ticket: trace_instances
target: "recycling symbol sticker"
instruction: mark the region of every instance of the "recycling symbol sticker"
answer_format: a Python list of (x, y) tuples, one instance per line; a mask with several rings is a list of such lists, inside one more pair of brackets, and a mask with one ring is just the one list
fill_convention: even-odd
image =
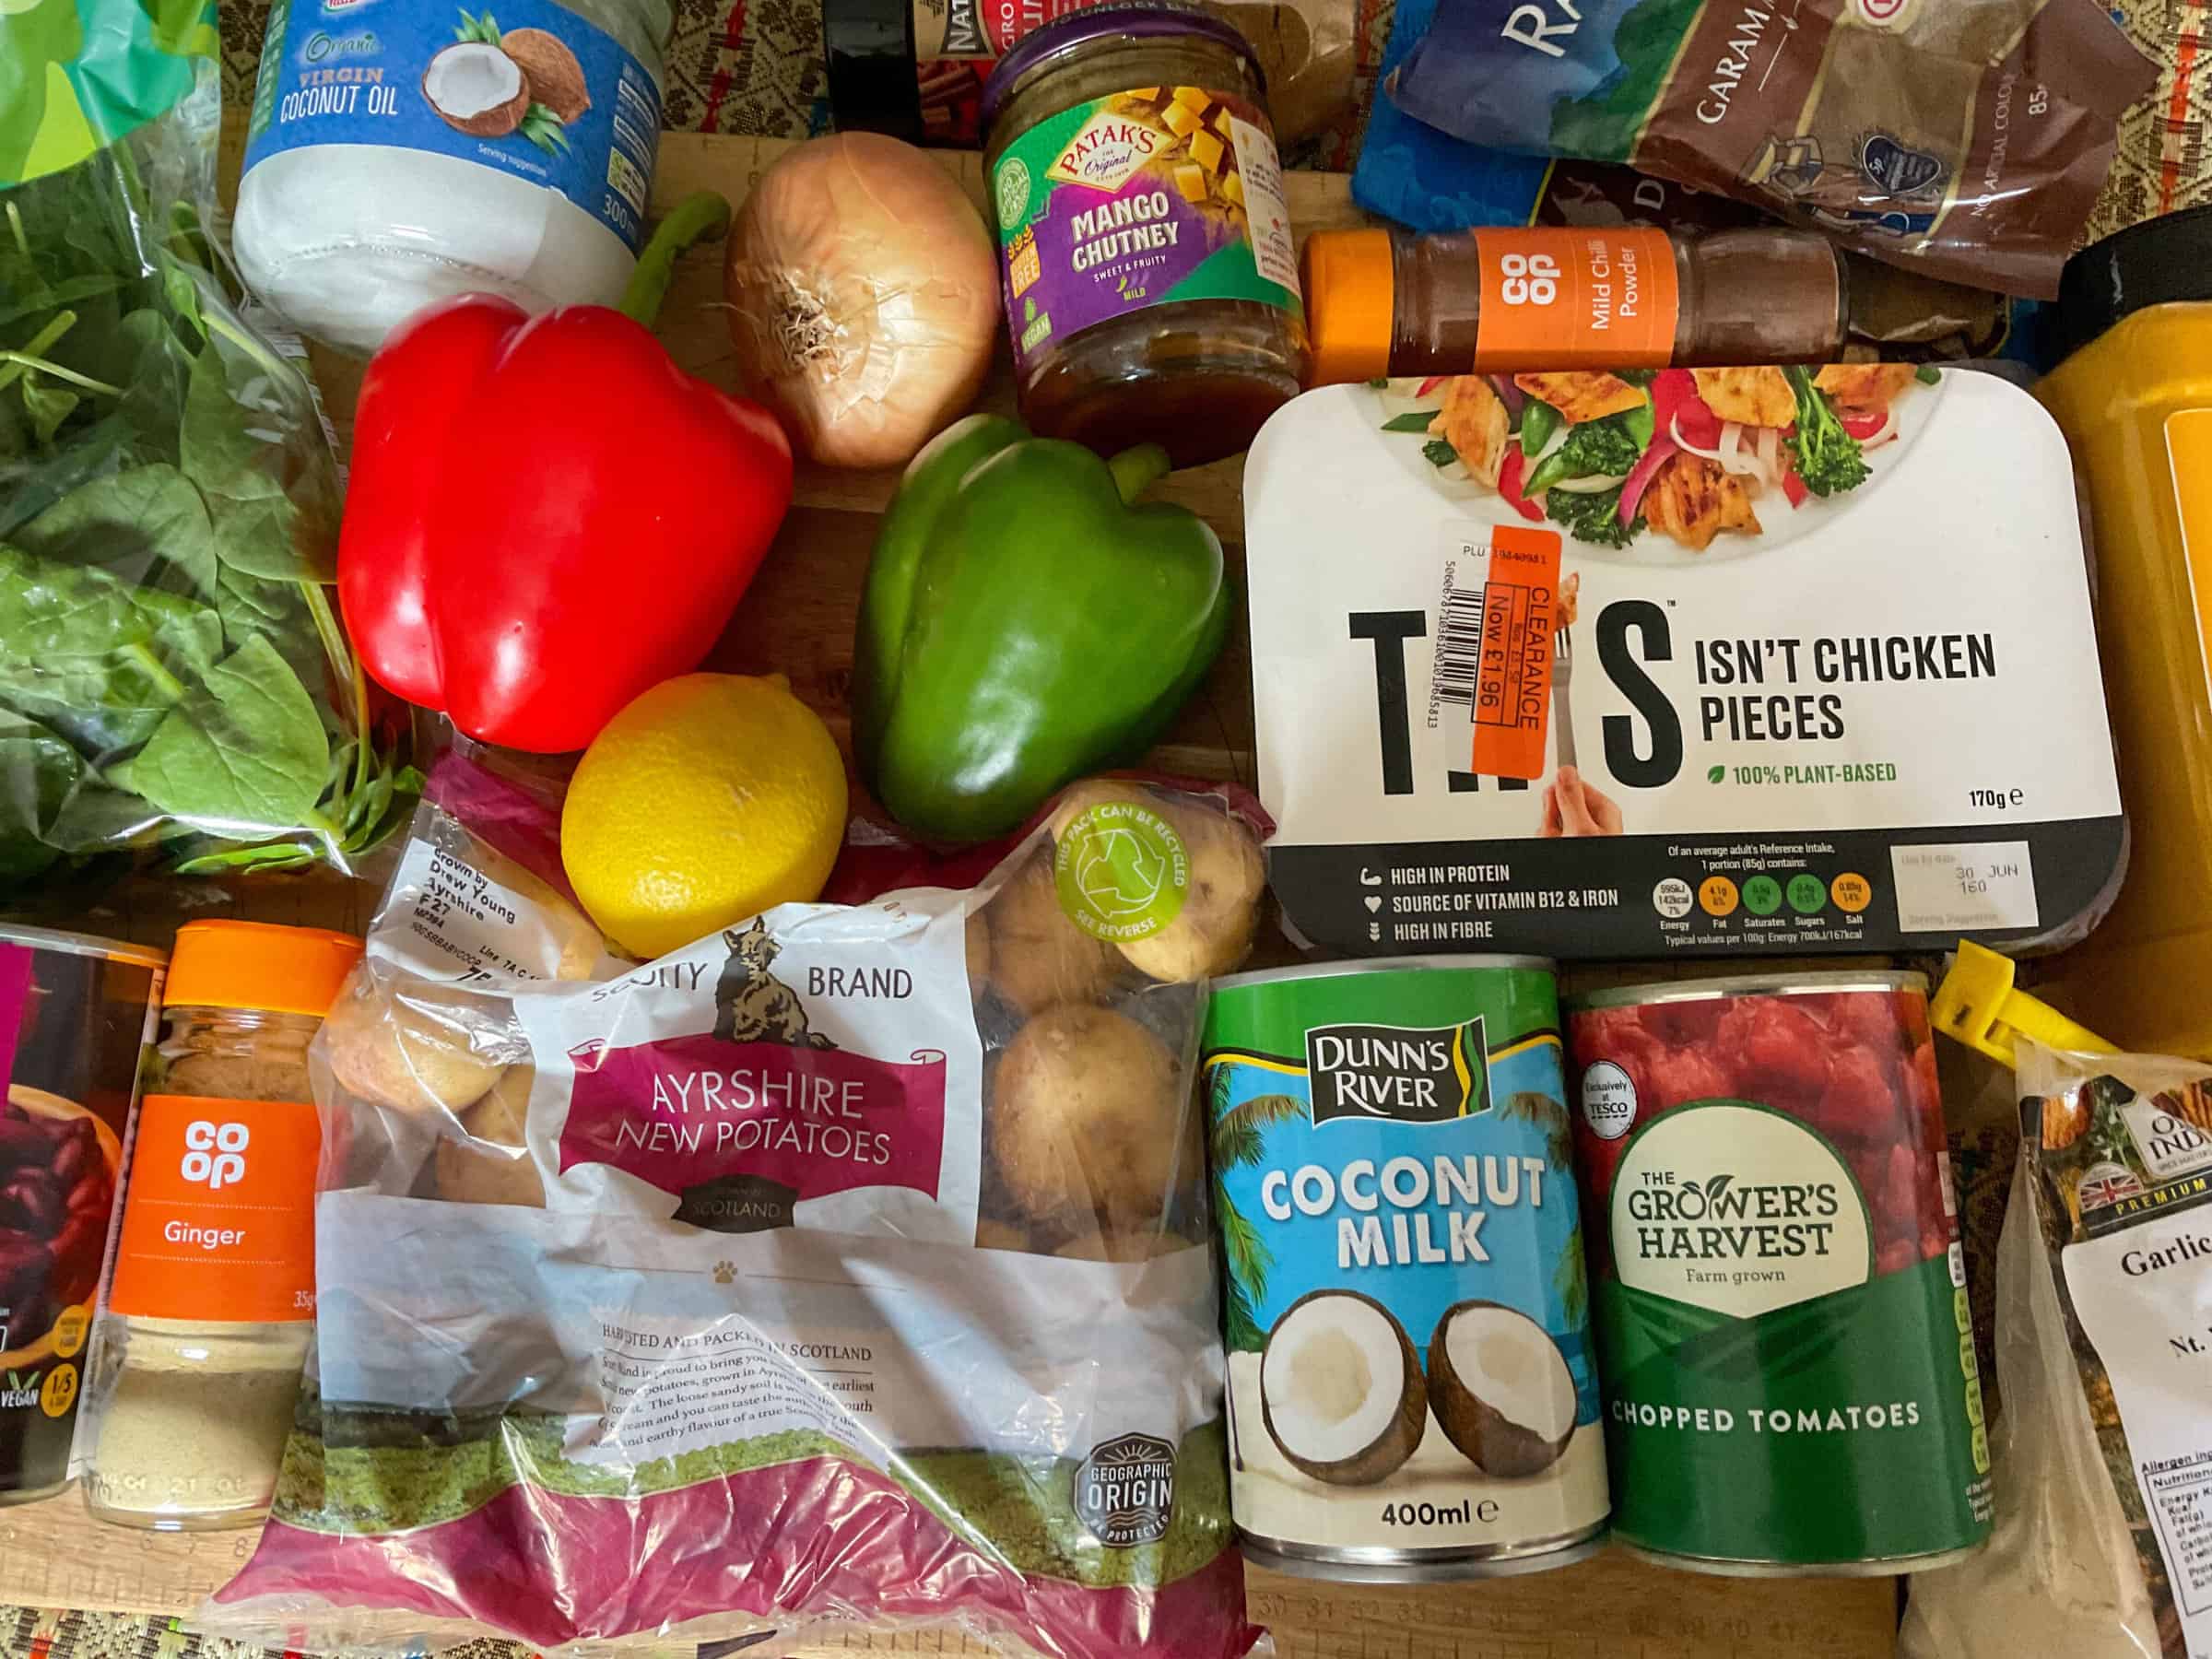
[(1116, 943), (1147, 938), (1171, 925), (1184, 905), (1190, 882), (1190, 858), (1182, 838), (1160, 814), (1133, 802), (1112, 801), (1092, 806), (1072, 819), (1059, 834), (1055, 860), (1056, 890), (1062, 911), (1080, 930), (1102, 941)]

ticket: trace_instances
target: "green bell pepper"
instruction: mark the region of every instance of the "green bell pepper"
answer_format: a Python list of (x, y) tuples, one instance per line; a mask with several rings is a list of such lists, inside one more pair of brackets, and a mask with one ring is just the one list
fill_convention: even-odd
[(1106, 461), (1077, 443), (1034, 437), (1013, 418), (978, 414), (947, 428), (911, 462), (877, 540), (857, 626), (853, 703), (854, 752), (863, 781), (900, 824), (947, 842), (984, 840), (1016, 828), (1065, 782), (1140, 756), (1194, 693), (1227, 638), (1230, 602), (1220, 543), (1209, 525), (1183, 507), (1133, 500), (1168, 467), (1165, 451), (1148, 443)]

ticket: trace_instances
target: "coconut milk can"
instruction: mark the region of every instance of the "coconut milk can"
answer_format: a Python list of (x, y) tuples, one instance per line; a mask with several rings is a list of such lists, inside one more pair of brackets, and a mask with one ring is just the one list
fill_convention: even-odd
[(1236, 976), (1216, 985), (1202, 1060), (1216, 1213), (1224, 1252), (1233, 1517), (1247, 1558), (1305, 1576), (1373, 1582), (1508, 1573), (1562, 1564), (1594, 1549), (1609, 1507), (1553, 971), (1537, 958), (1468, 957), (1326, 965)]

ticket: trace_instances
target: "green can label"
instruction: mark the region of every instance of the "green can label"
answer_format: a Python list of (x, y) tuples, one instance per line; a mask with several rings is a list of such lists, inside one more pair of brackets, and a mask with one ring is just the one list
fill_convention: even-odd
[(993, 170), (992, 198), (1000, 235), (1006, 307), (1018, 366), (1086, 327), (1148, 307), (1191, 300), (1244, 299), (1295, 312), (1300, 310), (1296, 256), (1274, 136), (1265, 112), (1243, 98), (1198, 87), (1162, 85), (1087, 100), (1031, 127), (1009, 143)]
[(1677, 986), (1652, 1002), (1582, 1009), (1568, 1022), (1578, 1080), (1578, 1149), (1590, 1195), (1598, 1347), (1620, 1539), (1652, 1550), (1713, 1562), (1812, 1570), (1941, 1557), (1984, 1541), (1991, 1521), (1988, 1448), (1924, 994), (1903, 987), (1698, 994)]
[(1603, 1525), (1607, 1488), (1554, 981), (1539, 965), (1383, 965), (1261, 977), (1219, 985), (1210, 1004), (1204, 1062), (1216, 1215), (1225, 1253), (1234, 1518), (1249, 1539), (1323, 1558), (1343, 1549), (1500, 1560), (1569, 1547)]

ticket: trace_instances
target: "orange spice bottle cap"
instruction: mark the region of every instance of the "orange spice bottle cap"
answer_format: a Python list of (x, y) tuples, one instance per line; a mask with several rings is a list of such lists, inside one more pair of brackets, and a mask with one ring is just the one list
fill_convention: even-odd
[(1311, 352), (1310, 384), (1318, 385), (1364, 381), (1386, 375), (1394, 331), (1394, 281), (1389, 233), (1382, 229), (1315, 232), (1306, 240), (1301, 257), (1301, 277)]
[(324, 1017), (363, 949), (361, 939), (328, 930), (229, 920), (191, 922), (178, 930), (164, 991), (164, 1005), (255, 1009), (320, 1018)]

